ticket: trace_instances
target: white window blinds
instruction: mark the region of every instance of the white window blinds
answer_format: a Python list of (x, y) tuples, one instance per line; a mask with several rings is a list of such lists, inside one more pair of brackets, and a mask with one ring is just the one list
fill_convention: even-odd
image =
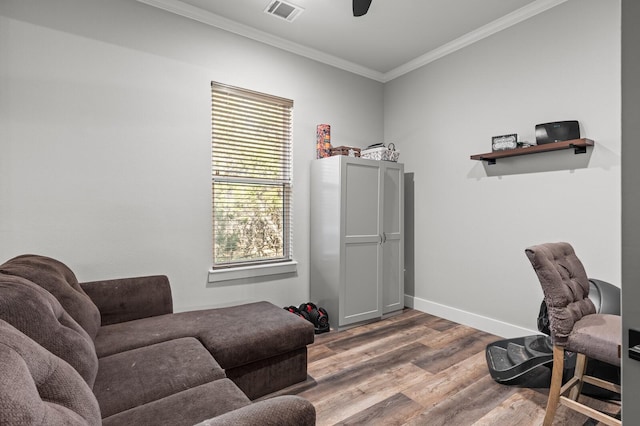
[(291, 260), (291, 120), (293, 101), (285, 99), (212, 82), (212, 169), (214, 268)]

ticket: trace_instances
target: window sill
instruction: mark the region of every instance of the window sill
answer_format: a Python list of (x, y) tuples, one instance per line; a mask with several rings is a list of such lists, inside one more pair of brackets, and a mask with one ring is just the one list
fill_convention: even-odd
[(257, 277), (272, 275), (288, 274), (297, 272), (297, 261), (289, 261), (287, 262), (283, 262), (264, 265), (256, 265), (223, 269), (209, 270), (208, 277), (208, 283), (218, 283)]

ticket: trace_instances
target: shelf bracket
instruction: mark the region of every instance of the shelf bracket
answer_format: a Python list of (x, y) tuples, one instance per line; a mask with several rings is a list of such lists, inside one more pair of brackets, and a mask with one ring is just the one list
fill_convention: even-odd
[(574, 148), (574, 154), (583, 154), (587, 152), (587, 147), (585, 146), (577, 146), (573, 144), (569, 145), (573, 148)]
[(487, 165), (492, 165), (496, 164), (496, 159), (494, 158), (482, 158), (480, 159), (487, 162)]

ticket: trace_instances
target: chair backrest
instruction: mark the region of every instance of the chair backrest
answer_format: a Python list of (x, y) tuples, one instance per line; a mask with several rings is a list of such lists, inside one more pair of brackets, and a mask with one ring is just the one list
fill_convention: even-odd
[(539, 279), (547, 306), (550, 325), (550, 329), (554, 344), (565, 346), (569, 335), (573, 329), (574, 323), (586, 315), (593, 314), (597, 311), (592, 301), (588, 298), (589, 290), (589, 280), (582, 264), (576, 255), (571, 245), (565, 242), (549, 243), (529, 247), (525, 251)]

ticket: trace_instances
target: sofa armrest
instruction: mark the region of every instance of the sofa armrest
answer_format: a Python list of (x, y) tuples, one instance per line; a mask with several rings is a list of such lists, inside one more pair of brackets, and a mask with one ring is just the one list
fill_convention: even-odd
[(82, 288), (96, 305), (101, 313), (101, 326), (149, 317), (173, 313), (172, 297), (168, 277), (162, 275), (97, 281), (80, 283)]
[(296, 396), (285, 395), (257, 402), (204, 421), (195, 426), (220, 426), (239, 425), (272, 426), (312, 426), (316, 424), (316, 414), (315, 407), (308, 401), (300, 397)]

